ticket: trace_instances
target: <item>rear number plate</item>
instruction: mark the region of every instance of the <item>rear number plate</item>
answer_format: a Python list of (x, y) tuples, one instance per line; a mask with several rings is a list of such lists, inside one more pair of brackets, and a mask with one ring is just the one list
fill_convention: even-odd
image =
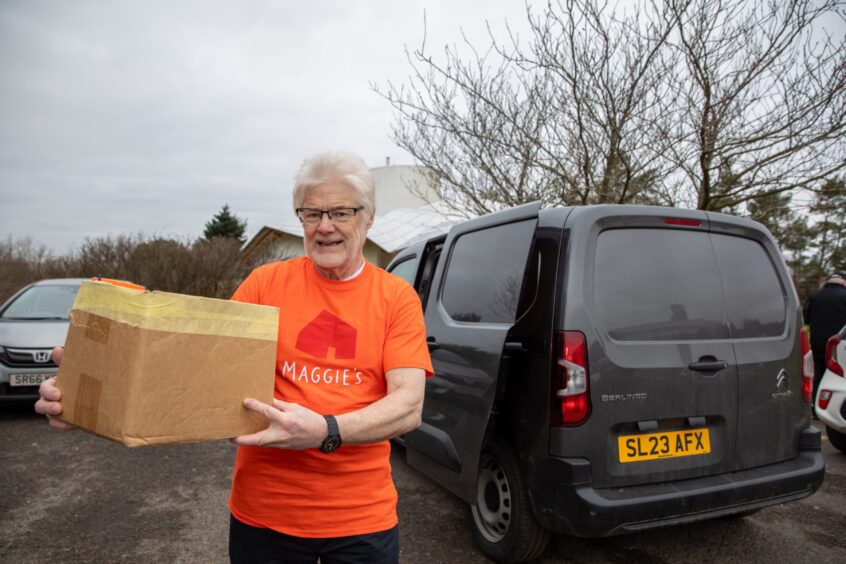
[(14, 387), (25, 386), (38, 386), (42, 382), (55, 375), (51, 373), (26, 373), (22, 374), (10, 374), (10, 386)]
[(707, 428), (695, 429), (669, 432), (622, 436), (618, 437), (618, 447), (619, 461), (623, 463), (706, 454), (711, 452), (709, 432)]

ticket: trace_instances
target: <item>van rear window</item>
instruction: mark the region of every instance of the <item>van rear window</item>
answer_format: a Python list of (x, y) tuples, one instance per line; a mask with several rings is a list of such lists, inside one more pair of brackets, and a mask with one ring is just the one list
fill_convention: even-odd
[(618, 340), (642, 341), (647, 340), (692, 340), (729, 338), (718, 268), (706, 232), (657, 229), (619, 229), (603, 231), (598, 237), (594, 271), (594, 299), (604, 327), (611, 337)]
[(746, 338), (769, 337), (781, 335), (786, 326), (787, 294), (780, 282), (776, 270), (764, 248), (758, 242), (740, 237), (718, 234), (711, 234), (724, 285), (730, 329), (732, 338)]
[(766, 337), (781, 334), (785, 324), (785, 296), (775, 270), (764, 248), (756, 242), (745, 238), (695, 231), (673, 231), (661, 229), (618, 229), (601, 232), (597, 241), (593, 286), (594, 303), (605, 329), (613, 339), (627, 341), (663, 341)]

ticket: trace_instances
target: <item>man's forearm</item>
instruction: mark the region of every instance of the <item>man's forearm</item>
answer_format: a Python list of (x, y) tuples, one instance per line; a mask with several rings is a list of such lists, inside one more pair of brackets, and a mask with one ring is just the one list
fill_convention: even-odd
[(420, 426), (425, 385), (425, 373), (422, 369), (410, 368), (393, 369), (387, 374), (388, 384), (388, 392), (385, 397), (361, 409), (341, 415), (335, 414), (344, 444), (371, 444), (395, 437)]

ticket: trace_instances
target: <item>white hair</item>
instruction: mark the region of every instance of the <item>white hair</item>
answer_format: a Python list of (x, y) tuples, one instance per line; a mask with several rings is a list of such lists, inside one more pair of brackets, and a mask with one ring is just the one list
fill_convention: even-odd
[(301, 206), (307, 190), (333, 180), (342, 182), (350, 187), (357, 193), (360, 204), (372, 218), (375, 213), (375, 184), (368, 168), (362, 159), (351, 153), (339, 151), (325, 151), (307, 158), (300, 167), (294, 179), (293, 201), (295, 209)]

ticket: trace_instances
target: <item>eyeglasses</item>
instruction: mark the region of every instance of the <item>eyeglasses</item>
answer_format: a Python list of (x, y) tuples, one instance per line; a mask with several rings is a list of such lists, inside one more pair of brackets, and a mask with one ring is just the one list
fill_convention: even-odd
[(339, 224), (351, 221), (357, 212), (363, 209), (363, 207), (358, 207), (354, 208), (337, 208), (329, 210), (323, 210), (307, 208), (297, 208), (295, 211), (300, 220), (303, 224), (314, 225), (321, 222), (323, 214), (327, 215), (330, 222), (334, 224)]

